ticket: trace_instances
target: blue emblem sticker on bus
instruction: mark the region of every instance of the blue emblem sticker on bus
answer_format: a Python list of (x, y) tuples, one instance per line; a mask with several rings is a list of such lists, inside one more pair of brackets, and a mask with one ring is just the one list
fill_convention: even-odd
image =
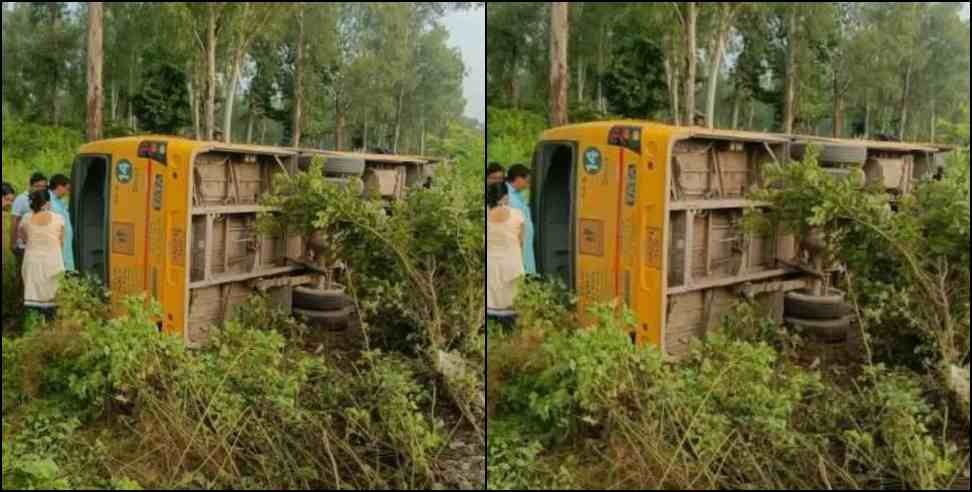
[(602, 157), (600, 151), (595, 148), (588, 148), (584, 154), (584, 167), (588, 174), (598, 174), (602, 167)]
[(128, 160), (123, 160), (118, 163), (116, 170), (116, 178), (118, 182), (123, 184), (127, 184), (132, 181), (133, 177), (133, 172), (134, 170), (132, 165)]

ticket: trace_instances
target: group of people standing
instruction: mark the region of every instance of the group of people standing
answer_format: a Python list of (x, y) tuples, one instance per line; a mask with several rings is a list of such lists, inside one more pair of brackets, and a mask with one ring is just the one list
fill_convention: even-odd
[(531, 171), (524, 165), (515, 165), (506, 170), (500, 163), (488, 164), (486, 181), (487, 223), (487, 319), (508, 328), (514, 325), (516, 314), (513, 308), (519, 282), (537, 274), (534, 254), (534, 229), (526, 193), (530, 186)]
[(56, 307), (56, 297), (60, 280), (66, 272), (75, 272), (73, 242), (73, 232), (68, 205), (65, 201), (71, 190), (71, 182), (65, 175), (59, 174), (48, 180), (42, 173), (34, 173), (30, 179), (30, 188), (19, 196), (9, 183), (2, 183), (3, 211), (10, 211), (12, 218), (9, 247), (16, 261), (17, 285), (23, 295), (24, 307), (37, 311), (48, 319), (53, 317)]

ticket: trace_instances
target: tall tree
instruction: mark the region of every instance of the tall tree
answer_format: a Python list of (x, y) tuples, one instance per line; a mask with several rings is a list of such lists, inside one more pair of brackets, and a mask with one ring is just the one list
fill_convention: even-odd
[(716, 106), (717, 90), (724, 56), (728, 39), (738, 12), (746, 5), (742, 2), (718, 2), (710, 4), (715, 11), (715, 24), (711, 32), (711, 38), (709, 42), (709, 50), (711, 54), (709, 61), (709, 70), (707, 86), (706, 115), (706, 121), (709, 128), (714, 128), (716, 119)]
[[(223, 124), (224, 138), (227, 143), (232, 141), (233, 116), (241, 69), (252, 42), (259, 36), (274, 28), (273, 20), (275, 16), (288, 11), (290, 7), (283, 7), (277, 4), (242, 2), (228, 7), (228, 13), (224, 21), (228, 26), (225, 30), (229, 52), (224, 101), (224, 119)], [(298, 23), (303, 26), (299, 16)]]
[(87, 65), (87, 130), (86, 134), (88, 141), (101, 140), (103, 125), (103, 91), (102, 78), (103, 56), (103, 23), (104, 7), (102, 2), (88, 2)]
[(798, 56), (800, 36), (798, 27), (800, 16), (799, 6), (790, 6), (786, 14), (786, 29), (787, 37), (785, 70), (784, 93), (783, 132), (787, 134), (793, 134), (795, 114), (796, 95), (798, 79)]
[(568, 85), (568, 63), (567, 59), (568, 47), (568, 2), (552, 2), (550, 20), (550, 75), (549, 79), (550, 93), (550, 125), (555, 126), (562, 126), (567, 124)]
[(685, 124), (692, 125), (695, 120), (696, 69), (697, 63), (697, 35), (696, 31), (698, 18), (698, 10), (696, 2), (688, 2), (683, 21), (685, 28), (685, 52), (684, 54), (686, 62), (685, 93)]
[(297, 9), (297, 28), (298, 32), (296, 41), (295, 50), (296, 56), (294, 68), (294, 102), (292, 134), (293, 142), (293, 147), (300, 147), (301, 135), (301, 126), (304, 94), (303, 87), (303, 74), (305, 70), (304, 52), (305, 46), (305, 6), (301, 3)]

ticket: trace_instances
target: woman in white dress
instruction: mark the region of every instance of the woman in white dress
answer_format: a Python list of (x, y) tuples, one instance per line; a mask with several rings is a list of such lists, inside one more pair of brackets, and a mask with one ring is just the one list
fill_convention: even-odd
[(487, 320), (499, 323), (508, 329), (513, 325), (515, 318), (513, 307), (518, 282), (524, 275), (522, 248), (523, 231), (525, 219), (519, 210), (509, 207), (508, 202), (508, 189), (502, 182), (487, 187), (487, 314)]
[(65, 225), (62, 217), (51, 211), (50, 197), (48, 191), (36, 191), (30, 194), (31, 213), (24, 217), (20, 225), (20, 232), (26, 244), (22, 274), (24, 279), (24, 303), (26, 308), (38, 311), (49, 320), (53, 317), (56, 309), (56, 296), (60, 280), (64, 273), (63, 244)]

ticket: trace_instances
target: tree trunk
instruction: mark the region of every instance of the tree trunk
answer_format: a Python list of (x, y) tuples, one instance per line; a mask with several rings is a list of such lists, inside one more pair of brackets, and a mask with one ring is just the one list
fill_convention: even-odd
[(110, 118), (113, 123), (117, 118), (118, 93), (118, 89), (117, 85), (113, 80), (112, 84), (111, 95), (111, 109)]
[(698, 13), (696, 2), (688, 2), (688, 14), (686, 18), (686, 55), (687, 68), (685, 84), (685, 109), (686, 125), (690, 126), (694, 126), (695, 120), (695, 93), (696, 71), (696, 26)]
[(738, 129), (739, 116), (740, 112), (741, 98), (738, 89), (734, 93), (732, 112), (731, 121), (731, 129), (735, 130)]
[(580, 58), (577, 65), (577, 103), (583, 103), (584, 99), (585, 75), (585, 66), (584, 59)]
[(871, 108), (870, 99), (866, 97), (865, 104), (865, 113), (864, 132), (863, 139), (870, 139), (871, 115)]
[[(731, 12), (724, 12), (725, 17), (721, 20), (722, 24), (716, 34), (716, 46), (715, 51), (712, 57), (707, 90), (708, 88), (706, 112), (706, 120), (708, 128), (714, 128), (716, 119), (716, 101), (720, 70), (725, 49), (726, 39), (731, 21)], [(734, 7), (725, 6), (721, 8), (730, 9)]]
[(904, 77), (904, 84), (900, 107), (900, 125), (898, 134), (898, 138), (903, 141), (905, 140), (905, 135), (908, 121), (910, 105), (910, 97), (912, 77), (913, 67), (911, 62), (909, 62), (906, 69)]
[(266, 144), (267, 122), (266, 118), (261, 121), (261, 129), (260, 144)]
[(786, 58), (786, 64), (783, 127), (783, 132), (787, 134), (792, 134), (795, 116), (795, 86), (797, 79), (796, 55), (797, 49), (797, 6), (791, 6), (790, 9), (788, 23), (788, 44)]
[[(59, 84), (62, 78), (60, 69), (62, 64), (58, 63), (51, 64), (50, 85), (49, 89), (51, 113), (51, 120), (54, 126), (60, 126)], [(50, 22), (51, 32), (57, 33), (61, 32), (61, 14), (60, 10), (61, 6), (56, 2), (48, 2), (47, 6), (50, 17)], [(60, 51), (59, 42), (55, 38), (54, 45), (54, 52)]]
[(335, 115), (336, 119), (335, 132), (335, 137), (336, 139), (335, 146), (338, 151), (344, 150), (344, 135), (346, 118), (343, 109), (337, 108)]
[(426, 143), (426, 125), (425, 118), (423, 110), (423, 115), (421, 119), (421, 125), (420, 144), (419, 155), (425, 155)]
[(208, 17), (207, 40), (206, 52), (207, 60), (207, 96), (205, 112), (206, 112), (206, 138), (208, 142), (214, 140), (215, 124), (216, 77), (216, 6), (210, 4), (208, 7)]
[(402, 83), (400, 88), (397, 102), (394, 135), (393, 149), (396, 154), (398, 153), (400, 140), (402, 118), (405, 90), (404, 82)]
[(102, 136), (103, 124), (103, 94), (102, 79), (103, 57), (103, 21), (104, 9), (103, 2), (89, 2), (87, 48), (88, 53), (87, 74), (87, 137), (88, 141), (100, 140)]
[(603, 90), (603, 81), (605, 60), (604, 49), (606, 30), (606, 26), (602, 24), (599, 30), (597, 61), (597, 93), (595, 102), (598, 109), (601, 113), (606, 113), (605, 107), (605, 100)]
[(250, 108), (248, 117), (248, 121), (246, 137), (246, 144), (253, 144), (253, 131), (255, 120), (255, 115), (253, 109), (254, 108)]
[(303, 87), (304, 57), (305, 28), (304, 23), (304, 7), (302, 4), (298, 9), (297, 16), (298, 32), (296, 48), (296, 54), (294, 80), (295, 80), (293, 122), (292, 128), (293, 138), (293, 147), (300, 147), (301, 131), (302, 110), (304, 94)]
[(239, 82), (243, 53), (238, 51), (233, 57), (231, 70), (232, 70), (230, 79), (225, 91), (224, 127), (223, 128), (225, 143), (232, 143), (232, 131), (234, 110), (236, 93)]
[(833, 126), (832, 133), (834, 138), (842, 138), (845, 124), (844, 115), (844, 102), (842, 96), (839, 95), (834, 97), (833, 108), (834, 113), (833, 118)]
[(568, 121), (567, 114), (568, 96), (568, 64), (567, 60), (568, 46), (568, 2), (551, 2), (550, 33), (550, 69), (549, 80), (550, 96), (549, 100), (550, 112), (550, 124), (554, 127), (566, 125)]
[(362, 149), (365, 153), (369, 147), (368, 145), (369, 137), (369, 119), (368, 114), (369, 113), (365, 112), (364, 117), (364, 124), (362, 144)]
[(930, 133), (930, 143), (934, 144), (936, 140), (936, 106), (936, 102), (934, 98), (932, 98), (931, 103)]
[(832, 136), (835, 138), (842, 138), (844, 127), (844, 111), (843, 107), (844, 103), (843, 99), (844, 92), (840, 85), (840, 81), (839, 74), (835, 71), (833, 76), (832, 127)]
[(679, 97), (680, 90), (679, 79), (677, 75), (677, 71), (672, 63), (670, 55), (666, 55), (664, 59), (664, 68), (669, 94), (670, 110), (673, 125), (679, 126), (681, 118), (680, 116)]
[(747, 130), (752, 131), (754, 127), (755, 121), (755, 106), (756, 104), (755, 99), (750, 99), (749, 111), (748, 120)]

